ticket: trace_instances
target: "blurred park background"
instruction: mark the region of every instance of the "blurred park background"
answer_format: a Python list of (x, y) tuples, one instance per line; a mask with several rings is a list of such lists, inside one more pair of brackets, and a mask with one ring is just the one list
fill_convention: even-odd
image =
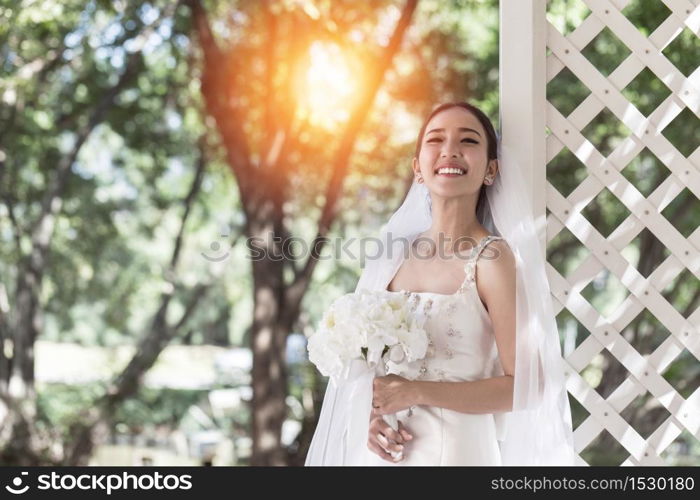
[[(482, 108), (498, 127), (499, 19), (498, 0), (266, 0), (198, 0), (137, 2), (122, 0), (0, 0), (0, 465), (73, 464), (116, 465), (301, 465), (309, 444), (327, 381), (306, 360), (305, 339), (330, 301), (355, 287), (362, 265), (355, 259), (251, 259), (248, 238), (260, 237), (266, 250), (283, 250), (264, 235), (295, 236), (312, 248), (324, 238), (371, 237), (400, 203), (412, 180), (410, 164), (420, 121), (438, 101), (469, 100)], [(624, 330), (625, 339), (646, 355), (670, 334), (646, 309)], [(601, 353), (581, 375), (605, 398), (628, 373), (610, 354)], [(646, 195), (668, 176), (667, 168), (647, 150), (621, 173)], [(621, 415), (645, 438), (669, 415), (649, 394), (636, 399)], [(630, 212), (608, 191), (585, 208), (583, 215), (605, 236)], [(644, 114), (653, 109), (670, 91), (648, 70), (621, 92)], [(665, 247), (646, 230), (625, 249), (624, 255), (645, 277), (663, 260)], [(566, 149), (547, 166), (549, 181), (565, 196), (586, 176), (585, 167)], [(583, 52), (607, 76), (629, 51), (605, 29)], [(607, 272), (581, 292), (600, 313), (613, 310), (629, 292)], [(548, 99), (566, 116), (589, 92), (565, 69), (547, 88)], [(564, 275), (586, 256), (587, 249), (566, 230), (548, 246), (548, 261)], [(602, 112), (583, 133), (606, 156), (628, 132), (610, 113)], [(687, 351), (662, 374), (686, 399), (700, 384), (700, 364)], [(686, 237), (698, 228), (699, 200), (687, 189), (662, 214)], [(686, 318), (700, 303), (698, 278), (686, 271), (663, 294)], [(591, 465), (619, 465), (630, 454), (605, 431), (580, 453)], [(623, 12), (646, 36), (670, 13), (661, 1), (632, 0)], [(700, 56), (698, 37), (687, 29), (664, 53), (686, 76), (696, 70)], [(564, 35), (591, 12), (578, 0), (551, 0), (547, 18)], [(698, 147), (697, 118), (689, 110), (663, 133), (686, 157)], [(685, 430), (662, 455), (666, 464), (700, 464), (699, 440)], [(589, 333), (565, 309), (557, 317), (564, 354), (571, 352)], [(589, 413), (570, 396), (575, 428)]]

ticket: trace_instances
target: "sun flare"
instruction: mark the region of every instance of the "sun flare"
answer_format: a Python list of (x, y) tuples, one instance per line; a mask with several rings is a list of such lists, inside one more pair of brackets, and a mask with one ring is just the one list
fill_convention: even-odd
[(298, 90), (299, 108), (301, 116), (312, 125), (329, 129), (348, 119), (357, 89), (357, 77), (353, 73), (347, 57), (341, 48), (334, 44), (319, 42), (314, 42), (310, 47)]

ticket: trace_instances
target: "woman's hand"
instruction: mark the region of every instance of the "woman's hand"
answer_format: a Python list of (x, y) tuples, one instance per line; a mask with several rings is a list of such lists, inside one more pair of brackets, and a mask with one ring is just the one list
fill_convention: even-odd
[(398, 431), (393, 430), (389, 424), (373, 409), (370, 415), (369, 433), (367, 446), (370, 450), (385, 460), (393, 463), (401, 461), (405, 458), (405, 453), (395, 460), (389, 452), (404, 452), (404, 442), (409, 441), (414, 438), (399, 420)]
[(373, 382), (373, 396), (372, 401), (373, 411), (380, 415), (391, 414), (402, 410), (416, 404), (415, 383), (405, 378), (393, 374), (382, 377), (376, 377)]

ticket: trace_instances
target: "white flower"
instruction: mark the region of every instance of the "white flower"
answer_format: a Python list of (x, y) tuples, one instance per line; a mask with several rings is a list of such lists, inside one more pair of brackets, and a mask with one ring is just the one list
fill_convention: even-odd
[(428, 344), (428, 338), (422, 323), (418, 322), (411, 312), (406, 295), (375, 291), (362, 290), (358, 292), (343, 295), (331, 304), (319, 323), (317, 331), (308, 338), (309, 358), (323, 375), (338, 379), (346, 376), (351, 360), (364, 359), (370, 368), (375, 366), (387, 352), (391, 349), (391, 358), (412, 361), (424, 358)]

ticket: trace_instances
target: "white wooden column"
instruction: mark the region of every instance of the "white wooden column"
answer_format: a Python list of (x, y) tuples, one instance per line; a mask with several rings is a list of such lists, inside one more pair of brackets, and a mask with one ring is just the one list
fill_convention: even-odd
[(546, 144), (545, 140), (546, 108), (546, 0), (500, 0), (500, 75), (499, 79), (500, 103), (500, 121), (503, 149), (502, 168), (508, 168), (510, 162), (518, 165), (523, 171), (533, 209), (535, 222), (543, 252), (546, 252)]

